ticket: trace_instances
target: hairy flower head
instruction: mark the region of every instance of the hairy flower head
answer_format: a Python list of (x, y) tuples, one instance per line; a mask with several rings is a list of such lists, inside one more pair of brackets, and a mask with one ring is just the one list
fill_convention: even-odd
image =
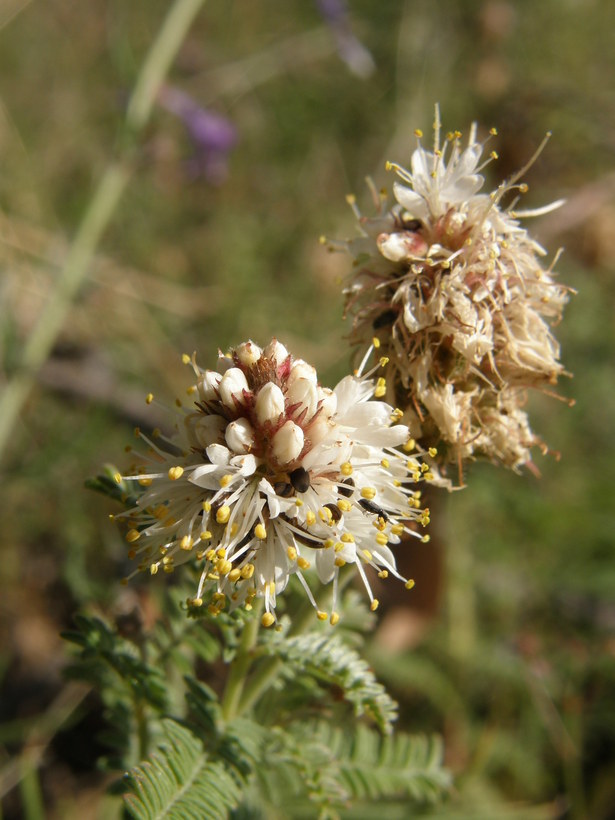
[(142, 572), (172, 572), (176, 566), (190, 560), (200, 568), (200, 581), (191, 605), (207, 605), (213, 614), (242, 605), (250, 608), (255, 595), (264, 597), (263, 624), (275, 622), (276, 597), (296, 573), (313, 605), (318, 608), (304, 574), (314, 571), (321, 583), (333, 583), (333, 606), (330, 614), (318, 611), (319, 617), (337, 621), (336, 605), (338, 578), (342, 566), (353, 565), (365, 585), (373, 609), (377, 608), (368, 577), (371, 572), (383, 579), (392, 574), (410, 587), (414, 583), (398, 574), (392, 549), (405, 533), (420, 538), (419, 527), (428, 524), (429, 510), (421, 510), (417, 485), (431, 477), (427, 465), (408, 453), (412, 448), (407, 427), (398, 423), (401, 413), (382, 401), (374, 400), (383, 381), (348, 375), (332, 391), (320, 385), (314, 367), (294, 357), (275, 339), (264, 349), (249, 341), (220, 356), (215, 370), (203, 370), (188, 356), (198, 380), (191, 390), (195, 403), (187, 409), (178, 402), (174, 437), (149, 439), (137, 431), (150, 447), (128, 475), (116, 477), (144, 489), (134, 507), (121, 514), (128, 526), (126, 538)]
[[(439, 113), (436, 107), (435, 142), (432, 152), (422, 147), (420, 132), (416, 132), (418, 145), (411, 158), (411, 171), (389, 162), (386, 166), (400, 178), (393, 184), (394, 204), (389, 206), (386, 196), (375, 194), (380, 210), (375, 218), (363, 218), (351, 197), (362, 235), (341, 245), (354, 257), (354, 271), (346, 289), (347, 307), (353, 315), (352, 341), (364, 350), (375, 335), (388, 361), (389, 398), (406, 410), (405, 417), (412, 434), (426, 446), (438, 445), (441, 460), (460, 463), (466, 458), (484, 456), (515, 469), (531, 461), (530, 447), (543, 443), (532, 433), (524, 408), (528, 388), (545, 389), (555, 384), (563, 369), (552, 328), (560, 319), (570, 290), (554, 282), (552, 267), (543, 268), (544, 251), (518, 222), (523, 217), (539, 215), (559, 206), (561, 201), (535, 211), (516, 210), (517, 197), (528, 188), (519, 181), (545, 144), (519, 173), (490, 193), (482, 193), (484, 167), (498, 156), (493, 151), (483, 160), (485, 145), (477, 141), (474, 126), (463, 148), (460, 132), (449, 133), (441, 147)], [(511, 195), (514, 200), (504, 208), (503, 200)]]

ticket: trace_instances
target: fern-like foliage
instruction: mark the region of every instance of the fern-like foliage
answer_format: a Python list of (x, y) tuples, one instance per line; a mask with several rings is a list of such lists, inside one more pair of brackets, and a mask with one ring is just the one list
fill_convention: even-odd
[(124, 798), (126, 806), (131, 816), (139, 820), (225, 820), (237, 804), (241, 791), (241, 785), (229, 770), (219, 761), (210, 759), (201, 740), (184, 727), (172, 720), (164, 720), (163, 725), (164, 738), (150, 759), (132, 770), (126, 778), (130, 791)]
[(355, 650), (345, 645), (339, 638), (318, 632), (314, 632), (293, 637), (283, 636), (273, 638), (267, 645), (267, 651), (285, 661), (283, 674), (287, 677), (294, 677), (304, 672), (321, 685), (335, 688), (344, 700), (352, 704), (356, 715), (367, 714), (374, 719), (382, 731), (390, 732), (392, 722), (397, 718), (397, 705), (377, 680), (368, 665)]
[(310, 817), (329, 818), (338, 817), (340, 809), (351, 817), (354, 809), (366, 816), (376, 816), (380, 804), (404, 803), (409, 817), (411, 808), (435, 802), (445, 794), (450, 785), (450, 775), (442, 766), (442, 744), (438, 737), (415, 736), (402, 733), (386, 736), (374, 729), (361, 725), (354, 731), (334, 726), (324, 721), (296, 723), (284, 730), (275, 728), (269, 736), (263, 762), (256, 770), (260, 787), (260, 796), (254, 801), (261, 806), (270, 805), (270, 815), (289, 818)]

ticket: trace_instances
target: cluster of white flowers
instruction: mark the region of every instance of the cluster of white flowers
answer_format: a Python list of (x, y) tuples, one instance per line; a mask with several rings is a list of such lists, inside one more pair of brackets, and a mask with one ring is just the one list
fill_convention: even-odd
[(387, 357), (388, 398), (406, 411), (404, 418), (414, 436), (425, 446), (437, 446), (442, 461), (460, 463), (469, 457), (484, 456), (515, 469), (531, 461), (530, 447), (543, 443), (532, 433), (524, 407), (528, 388), (549, 389), (563, 372), (551, 327), (559, 321), (570, 290), (554, 282), (552, 269), (541, 265), (545, 252), (519, 224), (519, 217), (539, 215), (561, 205), (561, 201), (536, 211), (516, 211), (516, 199), (503, 208), (503, 198), (527, 191), (527, 186), (519, 181), (538, 153), (523, 170), (489, 194), (479, 192), (485, 182), (480, 172), (496, 155), (494, 151), (481, 163), (484, 145), (476, 141), (476, 128), (472, 127), (466, 147), (462, 149), (460, 132), (449, 133), (441, 147), (439, 114), (436, 108), (434, 151), (424, 150), (417, 130), (418, 146), (411, 157), (411, 172), (388, 162), (401, 180), (392, 186), (396, 203), (391, 207), (384, 196), (376, 195), (380, 213), (372, 219), (362, 216), (351, 197), (362, 235), (341, 245), (353, 256), (355, 264), (351, 280), (346, 289), (347, 307), (353, 315), (352, 341), (363, 350), (375, 333)]
[[(178, 404), (175, 436), (167, 440), (159, 434), (150, 439), (137, 431), (150, 447), (128, 475), (116, 476), (117, 481), (131, 481), (143, 489), (135, 507), (118, 516), (127, 524), (126, 538), (142, 572), (170, 571), (186, 561), (196, 561), (201, 571), (197, 592), (189, 602), (193, 606), (207, 605), (213, 614), (239, 606), (250, 608), (255, 595), (264, 597), (263, 625), (275, 623), (276, 596), (283, 591), (291, 575), (296, 573), (320, 618), (337, 623), (336, 601), (340, 567), (353, 564), (366, 587), (373, 610), (378, 606), (367, 575), (372, 571), (381, 579), (393, 574), (410, 588), (414, 583), (398, 574), (392, 548), (407, 534), (420, 538), (419, 527), (427, 525), (430, 511), (421, 509), (417, 484), (432, 477), (424, 461), (410, 453), (414, 448), (407, 427), (399, 423), (401, 412), (374, 398), (384, 393), (384, 380), (348, 375), (332, 390), (320, 387), (315, 369), (303, 360), (293, 358), (275, 338), (264, 350), (248, 341), (218, 359), (216, 371), (199, 369), (194, 357), (183, 357), (192, 365), (198, 381), (190, 390), (195, 402), (189, 409)], [(333, 585), (331, 612), (320, 611), (305, 576), (312, 564), (321, 583)]]

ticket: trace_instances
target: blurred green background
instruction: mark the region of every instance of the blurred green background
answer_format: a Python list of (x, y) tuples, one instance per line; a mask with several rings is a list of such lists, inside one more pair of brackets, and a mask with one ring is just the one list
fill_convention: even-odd
[[(94, 602), (112, 613), (132, 594), (147, 611), (147, 588), (122, 588), (118, 581), (128, 570), (120, 537), (106, 518), (112, 505), (83, 489), (83, 480), (111, 460), (121, 463), (135, 423), (149, 424), (143, 396), (150, 390), (169, 400), (189, 383), (179, 355), (196, 349), (201, 366), (213, 361), (217, 350), (250, 338), (265, 344), (273, 335), (318, 367), (324, 383), (331, 384), (349, 369), (340, 282), (350, 269), (347, 256), (327, 253), (318, 237), (349, 237), (356, 229), (344, 196), (352, 192), (369, 211), (364, 176), (390, 187), (384, 160), (408, 164), (417, 126), (430, 135), (434, 101), (440, 101), (444, 130), (497, 126), (499, 161), (489, 166), (493, 185), (525, 163), (547, 130), (554, 136), (528, 175), (527, 208), (567, 197), (566, 207), (529, 225), (551, 254), (564, 245), (559, 279), (578, 290), (558, 331), (565, 364), (575, 377), (560, 387), (576, 406), (543, 397), (532, 400), (533, 426), (562, 458), (535, 456), (542, 477), (510, 475), (488, 464), (471, 467), (464, 492), (434, 497), (432, 555), (422, 555), (423, 589), (410, 609), (392, 601), (370, 643), (368, 657), (401, 706), (401, 726), (410, 731), (442, 731), (457, 785), (449, 803), (434, 815), (461, 818), (615, 818), (615, 564), (613, 560), (615, 284), (615, 5), (609, 0), (386, 0), (350, 0), (352, 31), (372, 54), (376, 68), (367, 79), (353, 75), (337, 54), (335, 38), (311, 1), (206, 2), (175, 62), (167, 82), (233, 123), (238, 135), (225, 179), (215, 182), (193, 174), (192, 147), (181, 121), (157, 106), (131, 161), (132, 177), (49, 360), (14, 430), (2, 477), (3, 556), (0, 565), (0, 791), (4, 818), (117, 817), (117, 804), (103, 795), (109, 778), (96, 771), (97, 705), (60, 677), (67, 653), (57, 633), (71, 623), (71, 613)], [(0, 6), (0, 264), (2, 381), (11, 380), (25, 339), (37, 322), (95, 186), (118, 150), (118, 131), (136, 74), (170, 4), (161, 0), (1, 1)]]

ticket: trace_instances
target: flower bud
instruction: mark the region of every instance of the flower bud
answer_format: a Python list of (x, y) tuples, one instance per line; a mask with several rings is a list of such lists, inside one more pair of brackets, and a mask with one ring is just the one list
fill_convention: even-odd
[(266, 357), (274, 359), (278, 366), (282, 364), (288, 357), (288, 351), (284, 345), (274, 338), (264, 349), (263, 353)]
[(226, 371), (219, 384), (219, 391), (221, 400), (229, 409), (236, 409), (234, 398), (239, 402), (243, 402), (243, 390), (248, 391), (249, 387), (245, 375), (239, 368), (232, 367)]
[(257, 418), (261, 425), (268, 421), (275, 422), (284, 411), (285, 404), (284, 395), (280, 387), (272, 382), (267, 382), (259, 392), (256, 398), (255, 406)]
[(287, 392), (287, 397), (291, 405), (296, 404), (302, 405), (294, 412), (297, 417), (303, 410), (304, 407), (307, 411), (305, 415), (305, 420), (309, 420), (313, 415), (317, 408), (318, 398), (316, 385), (307, 378), (297, 378), (289, 386)]
[(187, 417), (185, 422), (189, 439), (191, 444), (201, 449), (205, 449), (211, 445), (222, 441), (226, 425), (226, 421), (222, 416), (216, 415), (199, 415), (193, 414)]
[(287, 382), (289, 386), (298, 378), (307, 378), (315, 384), (317, 383), (317, 373), (314, 367), (310, 365), (303, 360), (298, 359), (293, 362), (291, 367)]
[(240, 363), (246, 366), (251, 366), (259, 360), (262, 352), (260, 347), (252, 342), (248, 341), (239, 345), (234, 351), (236, 356)]
[(288, 420), (280, 429), (276, 434), (273, 440), (272, 447), (274, 458), (281, 464), (287, 464), (297, 459), (302, 451), (304, 444), (304, 437), (303, 430), (293, 422)]
[(318, 387), (318, 395), (321, 411), (320, 416), (328, 419), (334, 415), (337, 409), (337, 396), (331, 389)]
[(217, 398), (217, 388), (222, 378), (222, 376), (218, 372), (210, 370), (206, 370), (203, 374), (198, 383), (198, 390), (201, 400), (205, 401), (209, 401)]
[(238, 454), (248, 453), (254, 444), (254, 430), (248, 419), (242, 417), (232, 422), (226, 427), (225, 438), (229, 448)]

